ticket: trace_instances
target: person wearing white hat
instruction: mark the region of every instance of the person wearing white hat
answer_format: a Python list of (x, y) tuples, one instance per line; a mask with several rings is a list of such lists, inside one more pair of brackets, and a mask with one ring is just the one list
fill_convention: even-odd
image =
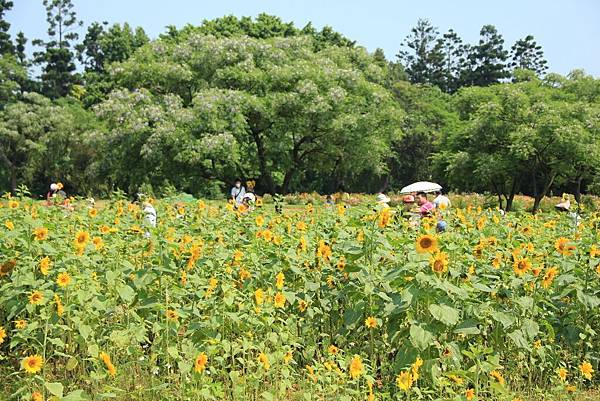
[(379, 205), (383, 205), (388, 206), (388, 204), (391, 200), (389, 197), (382, 193), (378, 193), (376, 197), (376, 201)]

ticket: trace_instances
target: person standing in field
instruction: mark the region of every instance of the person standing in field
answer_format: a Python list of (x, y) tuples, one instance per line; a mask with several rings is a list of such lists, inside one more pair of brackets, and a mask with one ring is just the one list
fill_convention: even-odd
[(239, 178), (235, 180), (234, 185), (231, 190), (231, 198), (236, 206), (241, 205), (243, 202), (246, 191), (244, 187), (240, 178)]
[(435, 193), (437, 194), (436, 198), (434, 198), (433, 203), (437, 209), (446, 209), (450, 207), (451, 206), (451, 202), (449, 198), (443, 195), (441, 190)]
[(418, 210), (419, 214), (423, 217), (430, 216), (433, 212), (435, 209), (435, 205), (427, 199), (427, 194), (423, 192), (419, 192), (417, 195), (417, 200)]

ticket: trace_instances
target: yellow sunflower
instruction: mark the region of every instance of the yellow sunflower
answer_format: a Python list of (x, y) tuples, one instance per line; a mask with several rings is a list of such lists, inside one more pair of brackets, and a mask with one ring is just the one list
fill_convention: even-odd
[(166, 312), (166, 316), (168, 320), (173, 321), (177, 321), (178, 319), (178, 313), (174, 310), (167, 310)]
[(268, 356), (265, 354), (261, 352), (260, 354), (259, 352), (258, 360), (265, 370), (269, 370), (270, 366), (270, 362)]
[(208, 359), (207, 355), (203, 352), (201, 352), (196, 358), (195, 360), (194, 367), (195, 372), (200, 373), (202, 373), (206, 368), (207, 362), (208, 364)]
[(48, 276), (51, 263), (51, 262), (50, 258), (47, 256), (41, 259), (39, 265), (40, 271), (44, 276)]
[(561, 254), (565, 256), (569, 256), (572, 255), (572, 251), (573, 251), (577, 248), (573, 245), (570, 245), (570, 240), (566, 238), (562, 237), (558, 239), (557, 239), (555, 243), (555, 247), (557, 251)]
[(365, 322), (365, 326), (368, 328), (372, 328), (372, 329), (377, 327), (377, 321), (375, 317), (371, 316), (370, 316), (366, 318)]
[(513, 264), (513, 269), (516, 275), (520, 277), (521, 276), (522, 276), (530, 269), (532, 265), (530, 261), (526, 258), (516, 258)]
[(498, 383), (502, 385), (505, 383), (505, 379), (504, 378), (500, 372), (496, 370), (495, 370), (491, 372), (490, 371), (490, 376), (494, 378)]
[(39, 227), (34, 230), (35, 241), (41, 241), (46, 239), (48, 236), (48, 229), (44, 227)]
[(281, 272), (279, 272), (276, 277), (276, 286), (278, 289), (282, 289), (284, 287), (285, 275)]
[(278, 292), (275, 296), (274, 303), (275, 307), (279, 308), (283, 308), (285, 306), (286, 300), (286, 299), (282, 292)]
[(588, 380), (592, 380), (592, 376), (594, 372), (593, 368), (590, 362), (586, 361), (584, 361), (579, 367), (579, 369), (582, 375)]
[(430, 260), (430, 264), (433, 272), (438, 273), (436, 274), (441, 274), (447, 271), (448, 269), (448, 255), (444, 252), (439, 252), (433, 256)]
[(396, 383), (397, 387), (404, 391), (408, 392), (412, 386), (413, 382), (413, 378), (411, 374), (409, 372), (403, 371), (396, 378)]
[(43, 295), (41, 292), (36, 290), (37, 291), (33, 291), (29, 296), (29, 300), (30, 304), (36, 305), (41, 303), (43, 300)]
[(65, 287), (69, 285), (71, 281), (71, 279), (70, 275), (66, 272), (60, 272), (62, 273), (58, 274), (57, 280), (57, 284), (61, 287)]
[(7, 336), (6, 331), (1, 325), (0, 327), (0, 344), (2, 344)]
[(355, 379), (359, 377), (364, 374), (364, 365), (363, 365), (361, 357), (355, 354), (351, 360), (349, 368), (349, 373), (352, 379)]
[(75, 245), (78, 247), (85, 247), (90, 238), (90, 236), (87, 232), (83, 231), (81, 231), (76, 234), (75, 241)]
[(416, 248), (417, 252), (422, 253), (434, 253), (437, 249), (438, 245), (437, 242), (437, 238), (429, 234), (425, 234), (418, 237), (416, 241)]
[(34, 374), (38, 373), (42, 369), (43, 365), (43, 358), (39, 355), (35, 354), (35, 355), (28, 356), (22, 360), (22, 367), (27, 373)]
[(557, 373), (559, 378), (562, 382), (565, 382), (568, 375), (568, 373), (566, 369), (561, 367), (562, 368), (559, 368)]

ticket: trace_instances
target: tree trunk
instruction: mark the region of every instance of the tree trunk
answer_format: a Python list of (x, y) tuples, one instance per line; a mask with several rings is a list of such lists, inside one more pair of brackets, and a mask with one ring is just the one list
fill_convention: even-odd
[(538, 210), (542, 200), (546, 195), (546, 194), (552, 185), (557, 174), (553, 173), (550, 178), (543, 187), (541, 191), (538, 191), (537, 184), (537, 183), (534, 179), (534, 186), (535, 196), (534, 203), (532, 211), (533, 214), (537, 213)]
[(295, 167), (291, 167), (290, 169), (286, 171), (283, 182), (281, 191), (284, 195), (285, 194), (289, 192), (289, 189), (292, 179), (296, 172), (296, 168)]
[(575, 195), (575, 199), (577, 202), (579, 204), (581, 200), (581, 186), (583, 177), (580, 173), (577, 178), (575, 192), (574, 197)]
[(270, 172), (267, 166), (266, 153), (263, 141), (259, 133), (255, 131), (252, 131), (253, 136), (255, 143), (257, 147), (257, 154), (259, 161), (259, 168), (261, 175), (261, 180), (264, 184), (267, 193), (274, 194), (275, 192), (275, 188), (273, 180)]
[(386, 174), (384, 181), (379, 191), (381, 193), (385, 193), (383, 192), (387, 191), (388, 185), (389, 187), (390, 175), (388, 174)]
[(16, 168), (13, 166), (12, 165), (10, 171), (10, 175), (11, 185), (10, 183), (11, 190), (13, 194), (16, 193), (17, 185), (17, 179)]

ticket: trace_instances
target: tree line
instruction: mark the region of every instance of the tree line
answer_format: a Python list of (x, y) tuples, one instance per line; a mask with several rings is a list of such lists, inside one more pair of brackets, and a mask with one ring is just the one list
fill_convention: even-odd
[(25, 183), (35, 193), (44, 193), (49, 182), (62, 181), (71, 194), (106, 196), (116, 190), (160, 193), (175, 190), (211, 197), (220, 196), (230, 181), (237, 176), (255, 180), (259, 192), (315, 191), (328, 193), (341, 190), (363, 192), (397, 189), (414, 180), (436, 180), (451, 190), (495, 193), (501, 206), (510, 209), (515, 193), (525, 193), (536, 197), (535, 208), (548, 192), (594, 192), (600, 191), (600, 81), (576, 69), (566, 77), (549, 72), (541, 47), (530, 34), (506, 49), (502, 35), (492, 25), (483, 25), (478, 44), (465, 44), (453, 30), (441, 35), (428, 20), (420, 20), (401, 43), (397, 58), (388, 61), (380, 48), (371, 53), (329, 26), (318, 30), (310, 24), (300, 28), (265, 13), (253, 18), (228, 16), (180, 28), (170, 26), (156, 39), (151, 40), (141, 27), (93, 21), (80, 38), (83, 27), (71, 0), (43, 0), (48, 22), (47, 38), (32, 40), (37, 50), (28, 58), (26, 37), (21, 31), (12, 39), (6, 14), (13, 6), (13, 1), (0, 0), (0, 190), (13, 190)]

